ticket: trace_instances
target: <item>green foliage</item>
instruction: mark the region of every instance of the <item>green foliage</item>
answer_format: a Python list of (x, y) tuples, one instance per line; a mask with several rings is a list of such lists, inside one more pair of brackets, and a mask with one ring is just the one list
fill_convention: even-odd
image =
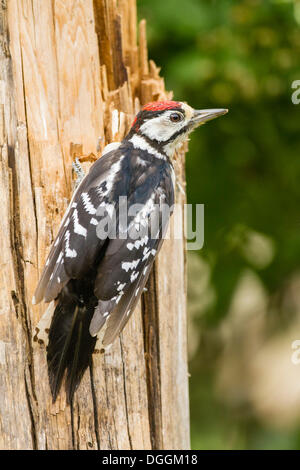
[[(286, 282), (299, 268), (300, 250), (300, 131), (300, 107), (291, 103), (292, 81), (300, 79), (299, 59), (300, 55), (300, 5), (296, 0), (246, 0), (239, 2), (232, 0), (140, 0), (138, 4), (140, 17), (147, 17), (150, 55), (162, 69), (167, 88), (173, 90), (176, 99), (186, 101), (195, 108), (229, 107), (228, 115), (208, 124), (193, 134), (186, 163), (188, 187), (188, 203), (205, 203), (205, 244), (199, 255), (207, 262), (211, 270), (211, 284), (215, 293), (215, 302), (207, 307), (196, 322), (201, 332), (214, 331), (227, 315), (242, 270), (249, 268), (256, 273), (271, 298), (283, 289)], [(194, 377), (191, 382), (192, 430), (193, 445), (197, 447), (233, 447), (237, 448), (271, 446), (290, 448), (299, 442), (297, 431), (286, 433), (272, 430), (268, 432), (251, 418), (232, 416), (226, 407), (217, 403), (214, 393), (214, 377), (217, 365), (213, 360), (208, 371), (203, 365), (203, 346), (200, 342), (197, 354), (192, 358), (191, 367)], [(270, 240), (272, 255), (261, 264), (256, 256), (249, 256), (247, 241), (251, 233), (258, 233)], [(274, 315), (281, 315), (276, 308)]]

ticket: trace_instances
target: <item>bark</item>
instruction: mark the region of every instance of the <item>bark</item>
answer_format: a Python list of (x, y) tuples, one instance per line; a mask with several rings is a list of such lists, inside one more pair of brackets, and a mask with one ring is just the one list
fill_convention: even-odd
[[(158, 69), (152, 61), (148, 61), (144, 20), (139, 24), (139, 45), (137, 44), (135, 0), (2, 0), (0, 4), (0, 196), (0, 257), (1, 261), (0, 282), (0, 449), (184, 449), (189, 447), (188, 376), (187, 369), (184, 240), (166, 240), (148, 284), (148, 290), (125, 329), (106, 354), (94, 354), (92, 367), (85, 375), (75, 397), (73, 408), (67, 406), (63, 390), (54, 406), (51, 401), (48, 383), (45, 348), (32, 341), (35, 328), (47, 305), (32, 306), (31, 299), (42, 268), (72, 191), (72, 160), (79, 155), (86, 170), (108, 142), (121, 140), (128, 130), (135, 114), (145, 102), (169, 97)], [(174, 163), (180, 183), (184, 187), (183, 151)], [(177, 202), (184, 203), (184, 195), (177, 189)]]

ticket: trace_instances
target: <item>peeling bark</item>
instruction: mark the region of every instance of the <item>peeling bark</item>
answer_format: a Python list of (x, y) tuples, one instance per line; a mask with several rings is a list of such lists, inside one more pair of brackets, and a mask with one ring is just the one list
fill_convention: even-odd
[[(148, 290), (125, 329), (106, 354), (94, 354), (92, 367), (86, 373), (76, 394), (72, 409), (66, 405), (65, 393), (61, 393), (56, 403), (52, 404), (48, 383), (45, 348), (32, 341), (34, 329), (45, 309), (45, 305), (32, 306), (31, 299), (43, 265), (72, 191), (72, 160), (79, 155), (86, 171), (108, 142), (121, 140), (128, 130), (135, 114), (144, 102), (172, 97), (166, 91), (158, 69), (152, 61), (148, 62), (145, 23), (141, 22), (139, 28), (139, 46), (136, 37), (136, 0), (11, 0), (0, 2), (0, 224), (1, 228), (0, 245), (0, 449), (184, 449), (189, 447), (188, 387), (187, 382), (185, 284), (184, 241), (166, 240), (148, 284)], [(183, 185), (184, 180), (183, 155), (182, 151), (176, 162), (177, 176)], [(118, 125), (112, 125), (113, 110), (118, 110)], [(185, 202), (178, 191), (177, 202)]]

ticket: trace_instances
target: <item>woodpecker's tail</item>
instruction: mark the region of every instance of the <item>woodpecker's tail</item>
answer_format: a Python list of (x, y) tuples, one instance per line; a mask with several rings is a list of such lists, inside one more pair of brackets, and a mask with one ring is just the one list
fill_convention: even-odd
[(66, 390), (68, 403), (71, 403), (75, 391), (80, 382), (83, 375), (90, 362), (91, 357), (98, 337), (92, 337), (89, 332), (89, 326), (94, 312), (95, 302), (90, 302), (86, 305), (79, 301), (74, 295), (71, 296), (63, 294), (59, 296), (52, 320), (49, 333), (49, 341), (47, 349), (47, 356), (49, 380), (53, 401), (55, 402), (60, 389), (65, 371), (66, 371)]

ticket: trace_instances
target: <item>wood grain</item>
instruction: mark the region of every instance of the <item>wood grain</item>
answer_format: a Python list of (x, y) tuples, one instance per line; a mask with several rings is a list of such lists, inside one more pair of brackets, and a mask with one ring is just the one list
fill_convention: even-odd
[[(54, 406), (51, 401), (47, 373), (45, 348), (32, 341), (34, 329), (45, 309), (45, 305), (32, 306), (31, 300), (38, 278), (72, 191), (72, 161), (75, 155), (81, 156), (87, 170), (94, 158), (100, 157), (103, 146), (114, 140), (121, 140), (128, 130), (135, 114), (146, 101), (169, 98), (156, 65), (148, 59), (145, 21), (140, 22), (138, 45), (136, 26), (136, 0), (10, 0), (6, 2), (0, 2), (0, 196), (0, 258), (0, 449), (168, 449), (189, 447), (189, 431), (187, 371), (184, 242), (176, 240), (166, 240), (149, 283), (149, 288), (121, 336), (106, 353), (94, 354), (93, 365), (86, 373), (76, 394), (72, 410), (67, 404), (63, 390)], [(184, 180), (183, 151), (177, 159), (177, 175), (183, 185)], [(112, 115), (118, 113), (118, 128), (112, 127)], [(177, 193), (177, 201), (183, 205), (183, 195)]]

